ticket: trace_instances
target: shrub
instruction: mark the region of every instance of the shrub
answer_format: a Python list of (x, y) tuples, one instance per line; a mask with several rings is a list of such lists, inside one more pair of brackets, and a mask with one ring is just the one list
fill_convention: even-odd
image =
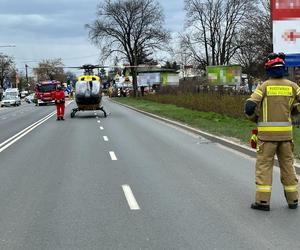
[(149, 95), (144, 98), (148, 100), (166, 104), (173, 104), (177, 106), (182, 107), (188, 108), (194, 110), (208, 112), (213, 112), (232, 117), (236, 118), (240, 118), (244, 117), (244, 103), (248, 97), (243, 95), (224, 95), (216, 93), (201, 93), (197, 94), (187, 93), (174, 93), (172, 94), (165, 94)]

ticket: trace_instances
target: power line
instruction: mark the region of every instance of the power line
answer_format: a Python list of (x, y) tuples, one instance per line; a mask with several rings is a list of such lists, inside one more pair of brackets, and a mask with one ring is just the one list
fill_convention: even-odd
[[(62, 61), (73, 60), (78, 59), (89, 58), (94, 57), (99, 55), (94, 54), (92, 55), (90, 55), (78, 57), (62, 58), (61, 57)], [(28, 62), (39, 62), (43, 60), (45, 59), (38, 59), (40, 60), (34, 59), (27, 59), (15, 58), (15, 59), (25, 63)]]
[(14, 45), (0, 45), (0, 47), (17, 47)]

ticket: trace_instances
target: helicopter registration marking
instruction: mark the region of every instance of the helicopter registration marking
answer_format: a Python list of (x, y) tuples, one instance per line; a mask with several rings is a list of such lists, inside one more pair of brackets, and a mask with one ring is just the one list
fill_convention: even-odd
[(114, 152), (112, 151), (109, 152), (111, 159), (111, 160), (116, 161), (117, 159), (117, 158)]

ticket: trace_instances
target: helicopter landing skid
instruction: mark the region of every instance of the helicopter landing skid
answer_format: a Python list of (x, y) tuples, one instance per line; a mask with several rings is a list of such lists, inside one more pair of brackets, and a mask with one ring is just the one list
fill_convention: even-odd
[[(72, 108), (71, 117), (72, 118), (74, 118), (76, 113), (79, 111), (85, 111), (85, 109), (74, 108), (73, 110)], [(100, 110), (104, 113), (104, 117), (106, 118), (108, 114), (106, 112), (103, 107), (100, 107), (96, 109), (92, 109), (95, 110)]]

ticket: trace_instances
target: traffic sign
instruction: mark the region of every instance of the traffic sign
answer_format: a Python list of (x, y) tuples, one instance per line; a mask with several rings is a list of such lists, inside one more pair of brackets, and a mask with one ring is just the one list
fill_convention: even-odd
[(283, 52), (286, 54), (296, 54), (300, 53), (300, 0), (271, 0), (271, 8), (273, 24), (273, 40), (274, 52), (278, 53), (279, 52)]
[(286, 66), (291, 67), (299, 67), (300, 65), (300, 53), (298, 54), (290, 54), (286, 55), (286, 59), (285, 60)]

